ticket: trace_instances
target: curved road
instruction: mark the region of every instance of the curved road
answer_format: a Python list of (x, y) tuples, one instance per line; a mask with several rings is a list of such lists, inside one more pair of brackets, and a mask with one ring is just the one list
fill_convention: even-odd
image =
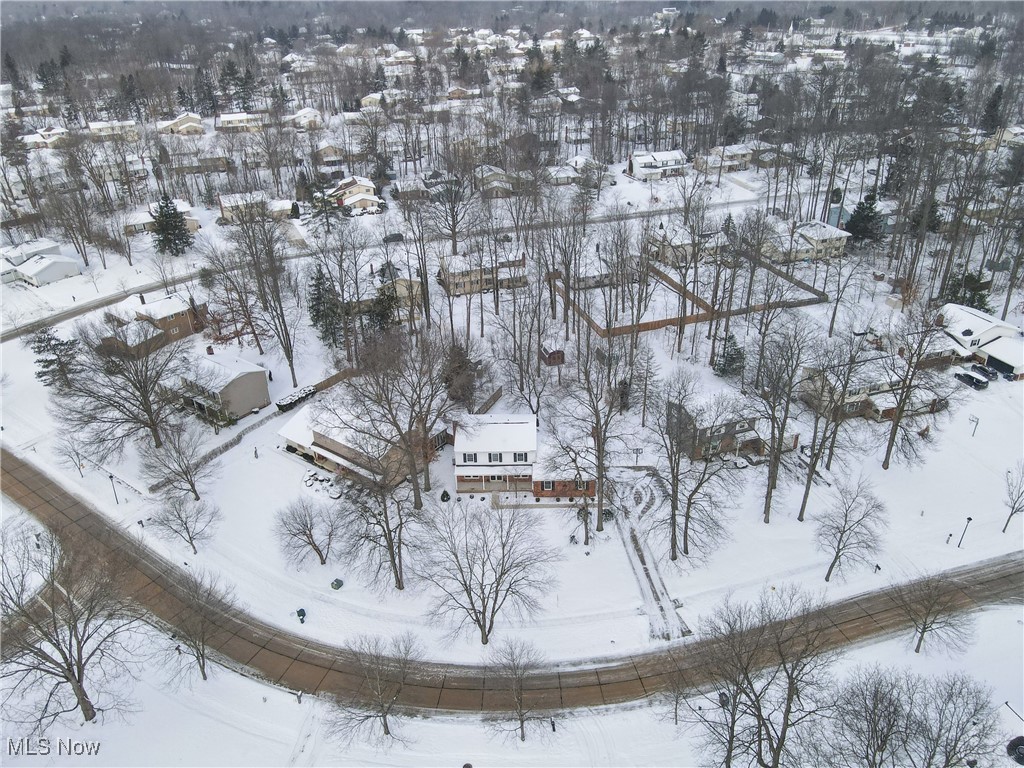
[[(123, 587), (158, 619), (174, 627), (185, 609), (180, 598), (182, 573), (158, 555), (140, 548), (130, 536), (26, 460), (0, 448), (0, 485), (2, 492), (67, 541), (86, 536), (103, 547), (129, 557), (132, 567)], [(223, 655), (273, 683), (312, 694), (337, 694), (358, 699), (362, 680), (345, 650), (310, 640), (266, 624), (241, 611), (215, 616), (219, 629), (211, 645)], [(696, 663), (698, 641), (616, 659), (591, 659), (576, 665), (561, 664), (527, 678), (527, 706), (539, 709), (586, 707), (640, 699), (669, 687), (678, 668), (697, 686), (714, 682)], [(400, 704), (413, 709), (464, 712), (500, 711), (508, 708), (504, 683), (480, 666), (427, 663), (419, 665), (401, 694)], [(824, 626), (825, 646), (834, 648), (907, 629), (908, 622), (883, 590), (856, 596), (831, 605), (817, 617)], [(949, 572), (955, 583), (949, 590), (963, 611), (996, 602), (1024, 602), (1024, 553), (1016, 552)]]

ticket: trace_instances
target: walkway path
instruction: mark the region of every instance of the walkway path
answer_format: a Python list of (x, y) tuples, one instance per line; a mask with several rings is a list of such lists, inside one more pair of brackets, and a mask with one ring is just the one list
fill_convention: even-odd
[[(180, 599), (182, 574), (166, 560), (139, 547), (129, 535), (26, 460), (0, 448), (0, 483), (3, 493), (72, 545), (77, 537), (89, 537), (104, 547), (127, 552), (134, 565), (123, 587), (159, 619), (174, 626), (184, 610)], [(268, 625), (251, 615), (238, 612), (217, 617), (221, 630), (212, 644), (225, 656), (271, 682), (293, 689), (315, 694), (339, 693), (358, 697), (361, 681), (346, 651)], [(528, 679), (530, 705), (550, 709), (591, 706), (640, 699), (667, 688), (677, 667), (693, 675), (694, 684), (711, 683), (696, 665), (695, 643), (670, 645), (651, 652), (613, 659), (588, 659), (576, 665), (557, 665)], [(506, 709), (502, 681), (491, 676), (484, 666), (421, 664), (400, 698), (404, 706), (425, 710), (475, 712)], [(956, 580), (950, 590), (964, 610), (999, 602), (1021, 602), (1024, 597), (1024, 553), (1016, 552), (949, 572)], [(855, 596), (828, 607), (827, 645), (838, 647), (907, 629), (906, 620), (883, 591)]]

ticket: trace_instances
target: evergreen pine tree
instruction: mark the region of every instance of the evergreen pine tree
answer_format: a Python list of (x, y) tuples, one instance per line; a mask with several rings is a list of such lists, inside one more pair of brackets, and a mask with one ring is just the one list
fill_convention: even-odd
[(341, 322), (342, 317), (341, 310), (337, 297), (330, 283), (321, 266), (317, 265), (309, 283), (307, 294), (307, 307), (311, 324), (317, 331), (319, 337), (325, 345), (331, 348), (336, 348), (340, 340)]
[(193, 243), (194, 237), (188, 230), (184, 214), (178, 210), (173, 201), (165, 193), (159, 201), (157, 211), (154, 217), (155, 227), (153, 234), (156, 250), (160, 253), (168, 253), (175, 257), (183, 255)]
[(973, 308), (986, 313), (991, 313), (990, 292), (983, 282), (980, 267), (977, 273), (964, 270), (950, 276), (941, 295), (943, 302), (957, 304)]
[(882, 221), (876, 207), (876, 197), (873, 190), (868, 192), (864, 199), (858, 203), (846, 224), (846, 228), (855, 242), (865, 242), (876, 243), (882, 238)]
[(75, 360), (77, 356), (78, 341), (71, 339), (65, 340), (57, 336), (51, 328), (45, 327), (33, 334), (28, 341), (31, 350), (37, 356), (36, 361), (38, 368), (34, 375), (46, 386), (62, 387), (67, 385), (76, 371)]
[(382, 332), (393, 326), (396, 322), (398, 306), (398, 299), (395, 289), (390, 285), (383, 285), (378, 288), (377, 293), (367, 314), (371, 326), (377, 330)]
[(745, 355), (743, 350), (737, 342), (734, 335), (730, 333), (725, 339), (722, 350), (715, 362), (714, 371), (718, 376), (727, 377), (733, 377), (742, 373), (745, 362)]
[(1003, 85), (997, 85), (992, 94), (986, 102), (980, 123), (980, 129), (985, 133), (989, 135), (994, 135), (1000, 126), (1000, 113), (1002, 104), (1003, 92)]

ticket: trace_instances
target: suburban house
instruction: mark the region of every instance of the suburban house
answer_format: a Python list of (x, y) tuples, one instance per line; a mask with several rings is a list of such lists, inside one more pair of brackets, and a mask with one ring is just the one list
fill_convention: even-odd
[(1021, 329), (979, 310), (956, 304), (945, 304), (939, 311), (938, 321), (954, 344), (957, 353), (963, 358), (972, 358), (1002, 373), (1011, 375), (1016, 379), (1024, 379), (1024, 334)]
[(204, 303), (199, 305), (193, 298), (186, 299), (179, 294), (175, 293), (147, 302), (144, 293), (137, 294), (141, 305), (135, 309), (136, 320), (146, 322), (163, 332), (167, 337), (168, 343), (200, 332), (204, 329), (208, 306)]
[[(754, 417), (736, 418), (717, 424), (697, 424), (688, 410), (681, 404), (669, 400), (666, 407), (667, 427), (671, 435), (685, 446), (691, 460), (706, 459), (730, 453), (763, 454), (767, 446), (756, 431), (758, 419)], [(798, 445), (799, 435), (794, 435), (789, 449), (794, 449)]]
[(309, 130), (323, 127), (324, 123), (323, 118), (320, 112), (314, 109), (306, 107), (285, 119), (296, 128), (302, 130)]
[(344, 164), (346, 156), (345, 150), (341, 147), (335, 144), (329, 143), (323, 143), (314, 151), (314, 159), (318, 165), (334, 169), (339, 168)]
[(265, 192), (260, 190), (253, 192), (218, 195), (219, 205), (222, 218), (229, 223), (234, 222), (241, 213), (250, 210), (265, 210), (269, 200)]
[[(459, 296), (472, 293), (490, 292), (496, 288), (503, 289), (524, 287), (529, 283), (525, 270), (525, 257), (498, 262), (492, 266), (486, 261), (482, 264), (471, 256), (464, 254), (458, 257), (443, 257), (437, 276), (438, 282), (450, 296)], [(476, 267), (469, 265), (477, 261)], [(456, 269), (457, 266), (465, 268)]]
[(462, 100), (479, 98), (481, 94), (481, 90), (478, 88), (471, 89), (456, 85), (448, 89), (447, 94), (447, 98), (451, 100)]
[(375, 195), (363, 193), (357, 193), (348, 196), (340, 204), (351, 209), (357, 213), (375, 213), (380, 212), (384, 200)]
[(41, 238), (24, 242), (16, 246), (5, 247), (2, 252), (2, 257), (15, 266), (19, 266), (33, 257), (40, 255), (60, 255), (61, 251), (60, 246), (53, 240), (46, 238)]
[[(877, 357), (865, 359), (856, 369), (848, 381), (841, 381), (835, 371), (810, 367), (803, 369), (800, 387), (799, 398), (817, 412), (833, 421), (840, 421), (855, 417), (862, 417), (878, 421), (892, 420), (896, 412), (896, 397), (893, 393), (899, 388), (900, 380), (890, 380)], [(910, 401), (906, 410), (907, 416), (938, 412), (948, 407), (946, 398), (921, 396)]]
[(39, 287), (70, 277), (81, 275), (81, 267), (78, 259), (63, 255), (59, 254), (39, 254), (31, 257), (16, 267), (18, 274), (12, 279), (24, 281), (34, 286)]
[(114, 310), (104, 315), (108, 323), (124, 330), (123, 335), (106, 337), (102, 342), (109, 351), (135, 358), (142, 358), (159, 349), (202, 331), (205, 327), (208, 316), (207, 304), (197, 304), (191, 297), (187, 298), (175, 293), (148, 300), (143, 293), (120, 302)]
[[(139, 211), (131, 216), (124, 226), (125, 233), (130, 235), (145, 232), (155, 231), (156, 227), (155, 219), (159, 207), (159, 203), (150, 203), (146, 211)], [(192, 207), (187, 201), (176, 198), (173, 202), (177, 210), (185, 215), (185, 223), (189, 232), (193, 234), (201, 228), (198, 220), (191, 216)]]
[(479, 492), (516, 491), (527, 492), (536, 497), (553, 497), (594, 496), (596, 485), (591, 479), (565, 480), (563, 474), (555, 473), (549, 477), (538, 457), (537, 417), (533, 414), (480, 414), (465, 416), (454, 425), (454, 459), (457, 492)]
[(230, 133), (251, 132), (262, 130), (264, 123), (263, 115), (240, 112), (242, 113), (227, 113), (219, 115), (215, 118), (215, 131)]
[(29, 149), (42, 149), (55, 147), (60, 145), (64, 140), (68, 134), (67, 129), (57, 126), (58, 127), (43, 128), (32, 134), (24, 135), (19, 138), (25, 145)]
[(130, 140), (138, 139), (138, 133), (135, 120), (127, 121), (96, 121), (87, 123), (87, 130), (93, 139), (97, 141), (105, 141), (110, 139), (119, 138)]
[(661, 151), (643, 154), (631, 155), (628, 162), (627, 173), (632, 176), (642, 181), (647, 181), (682, 175), (687, 161), (686, 155), (680, 150)]
[(215, 353), (211, 345), (207, 350), (207, 356), (198, 358), (195, 373), (192, 377), (183, 378), (181, 384), (183, 404), (200, 414), (217, 421), (234, 421), (253, 411), (270, 405), (267, 371), (262, 367), (238, 357), (231, 352)]
[(721, 146), (711, 149), (708, 154), (695, 158), (694, 165), (696, 170), (707, 173), (743, 171), (749, 168), (753, 157), (753, 150), (749, 146), (742, 144), (737, 145)]
[(728, 237), (720, 231), (703, 233), (695, 237), (687, 227), (673, 223), (666, 226), (660, 226), (649, 238), (648, 245), (655, 259), (674, 268), (691, 260), (695, 251), (706, 257), (715, 256), (724, 250), (728, 243)]
[(189, 112), (185, 112), (170, 120), (157, 122), (157, 129), (158, 133), (180, 135), (201, 135), (205, 132), (200, 115)]
[(392, 197), (397, 200), (429, 200), (430, 193), (423, 179), (419, 177), (408, 177), (399, 179), (394, 184), (392, 190)]
[(850, 237), (850, 233), (826, 223), (818, 221), (792, 222), (775, 217), (769, 217), (769, 221), (774, 227), (777, 233), (775, 240), (769, 243), (769, 255), (774, 262), (790, 262), (830, 258), (842, 255), (845, 251), (846, 240)]
[[(176, 158), (169, 171), (174, 175), (189, 175), (213, 173), (235, 172), (235, 161), (225, 156), (198, 157), (186, 162), (184, 158)], [(159, 178), (160, 170), (159, 166), (156, 171)]]
[[(339, 426), (328, 425), (318, 415), (314, 405), (305, 405), (277, 433), (285, 442), (285, 449), (330, 472), (356, 481), (370, 487), (393, 487), (404, 481), (406, 474), (406, 465), (399, 449), (384, 442), (376, 444), (365, 435), (358, 434)], [(433, 446), (442, 445), (447, 441), (447, 428), (442, 428), (433, 438)]]
[(335, 201), (338, 206), (349, 205), (349, 199), (361, 194), (376, 199), (376, 187), (370, 179), (360, 176), (349, 176), (340, 180), (333, 188), (326, 192), (325, 196)]
[(580, 178), (579, 172), (571, 166), (567, 165), (550, 167), (545, 170), (545, 178), (552, 184), (558, 186), (573, 184), (578, 182)]

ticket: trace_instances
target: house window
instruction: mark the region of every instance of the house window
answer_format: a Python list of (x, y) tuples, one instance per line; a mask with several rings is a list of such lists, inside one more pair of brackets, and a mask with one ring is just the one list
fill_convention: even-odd
[(554, 489), (554, 481), (542, 481), (541, 486), (542, 490), (549, 491)]
[(477, 475), (465, 475), (460, 477), (460, 479), (467, 480), (479, 480), (481, 476)]
[(587, 481), (579, 480), (575, 480), (575, 489), (581, 491), (586, 490), (587, 486)]
[(500, 463), (502, 460), (502, 453), (488, 453), (488, 462), (493, 463)]
[(490, 475), (489, 480), (493, 482), (499, 482), (504, 481), (505, 477), (502, 475)]
[(463, 463), (470, 464), (477, 463), (477, 453), (463, 453)]
[(849, 402), (844, 405), (844, 411), (849, 414), (857, 412), (862, 406), (862, 401), (855, 401), (853, 402)]
[(180, 329), (175, 327), (170, 329), (170, 334), (172, 335), (176, 335), (178, 334)]
[(974, 339), (972, 340), (971, 341), (970, 346), (973, 347), (979, 346), (980, 342), (980, 339)]
[(523, 463), (527, 462), (527, 453), (523, 452), (514, 453), (514, 463)]

